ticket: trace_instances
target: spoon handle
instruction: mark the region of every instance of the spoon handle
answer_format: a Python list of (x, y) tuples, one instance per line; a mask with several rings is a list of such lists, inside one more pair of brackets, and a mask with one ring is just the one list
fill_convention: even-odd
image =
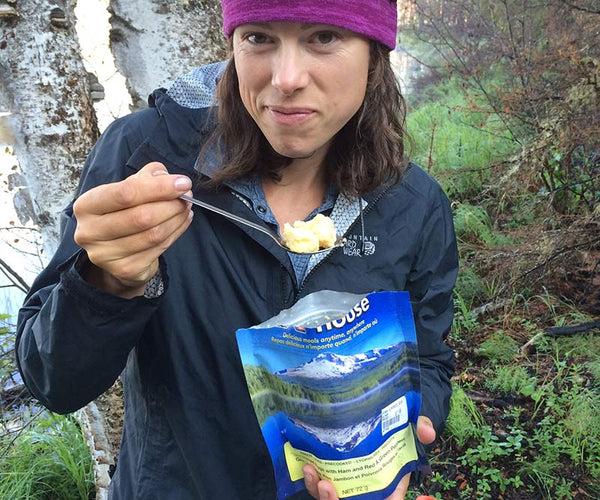
[(269, 236), (279, 244), (280, 243), (276, 235), (266, 228), (260, 225), (243, 218), (210, 204), (196, 199), (187, 195), (183, 194), (180, 198), (193, 204), (197, 205), (210, 211), (212, 211), (225, 217), (260, 231)]

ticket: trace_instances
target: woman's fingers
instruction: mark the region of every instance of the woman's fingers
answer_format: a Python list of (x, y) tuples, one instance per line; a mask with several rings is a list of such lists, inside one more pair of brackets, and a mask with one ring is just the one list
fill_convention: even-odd
[(410, 474), (406, 474), (400, 481), (395, 491), (390, 496), (385, 499), (387, 500), (404, 500), (407, 492), (410, 480)]
[(339, 500), (336, 492), (331, 482), (323, 480), (318, 482), (318, 491), (319, 497), (318, 495), (319, 500)]
[(137, 173), (121, 181), (98, 186), (81, 195), (75, 203), (74, 208), (75, 213), (87, 213), (97, 215), (102, 215), (115, 212), (145, 204), (163, 200), (172, 200), (191, 189), (192, 183), (188, 177), (180, 175), (170, 175), (162, 164), (154, 162), (148, 164)]
[(168, 248), (187, 230), (192, 221), (192, 218), (187, 218), (162, 244), (156, 245), (145, 250), (111, 262), (105, 262), (103, 268), (122, 282), (130, 284), (147, 281), (155, 274), (158, 258)]
[(322, 500), (338, 500), (338, 497), (334, 487), (329, 481), (321, 480), (314, 466), (307, 464), (303, 468), (305, 484), (307, 490), (315, 499)]
[(168, 243), (171, 236), (179, 230), (182, 226), (187, 225), (191, 212), (185, 211), (179, 213), (167, 220), (142, 232), (128, 236), (108, 241), (98, 241), (89, 244), (87, 248), (88, 256), (92, 262), (96, 261), (95, 257), (100, 254), (105, 262), (109, 262), (119, 260), (155, 247), (161, 248), (164, 252), (168, 247)]
[(307, 464), (303, 468), (305, 486), (307, 490), (314, 498), (318, 498), (318, 483), (320, 479), (316, 470), (313, 465)]
[(92, 241), (111, 241), (145, 232), (160, 225), (176, 216), (190, 211), (190, 204), (182, 200), (172, 200), (168, 201), (158, 201), (102, 215), (94, 215), (88, 214), (76, 216), (78, 221), (77, 238), (82, 242), (86, 243)]
[(417, 437), (421, 443), (426, 445), (430, 444), (434, 442), (436, 438), (436, 432), (433, 426), (431, 419), (425, 416), (418, 416), (417, 428), (416, 433), (417, 433)]
[[(313, 497), (320, 500), (337, 500), (338, 498), (334, 488), (330, 482), (321, 480), (315, 468), (308, 464), (303, 467), (306, 488)], [(418, 419), (416, 433), (420, 442), (424, 444), (430, 444), (435, 441), (436, 433), (431, 419), (425, 416), (420, 416)], [(396, 489), (386, 500), (404, 500), (407, 493), (410, 481), (410, 474), (406, 474), (400, 481)], [(429, 500), (433, 498), (428, 496), (419, 496), (416, 500)]]
[[(90, 262), (110, 276), (102, 275), (94, 279), (98, 284), (112, 283), (114, 277), (125, 287), (137, 288), (153, 276), (158, 266), (157, 260), (191, 224), (191, 205), (177, 198), (184, 193), (190, 193), (191, 181), (187, 176), (170, 175), (162, 163), (153, 162), (148, 164), (137, 173), (122, 181), (98, 186), (81, 195), (72, 207), (77, 223), (74, 237), (77, 244), (87, 251)], [(107, 290), (115, 287), (106, 286)]]

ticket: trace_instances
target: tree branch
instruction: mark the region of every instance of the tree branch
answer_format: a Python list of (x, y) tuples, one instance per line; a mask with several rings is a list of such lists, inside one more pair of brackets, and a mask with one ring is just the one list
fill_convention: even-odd
[(21, 290), (25, 293), (29, 293), (30, 287), (20, 275), (9, 266), (4, 260), (0, 259), (0, 270), (13, 284), (17, 288)]

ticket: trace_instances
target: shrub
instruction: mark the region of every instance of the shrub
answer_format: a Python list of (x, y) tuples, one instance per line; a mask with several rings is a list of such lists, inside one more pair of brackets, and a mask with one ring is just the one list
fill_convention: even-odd
[(432, 101), (424, 103), (407, 115), (407, 129), (414, 142), (415, 147), (412, 156), (414, 160), (428, 170), (439, 180), (451, 199), (468, 199), (480, 193), (485, 183), (489, 181), (491, 173), (490, 166), (504, 160), (518, 150), (517, 144), (507, 136), (505, 126), (495, 116), (469, 110), (470, 97), (455, 79), (429, 89)]
[(0, 461), (0, 499), (33, 499), (87, 500), (93, 497), (94, 485), (92, 460), (79, 428), (71, 417), (53, 416), (47, 418), (39, 419), (12, 443), (5, 438), (1, 449), (6, 449)]
[(486, 297), (486, 288), (484, 282), (475, 271), (474, 268), (463, 266), (460, 270), (457, 280), (455, 291), (456, 295), (461, 297), (461, 298), (470, 308), (474, 302), (482, 302)]
[(476, 353), (495, 362), (502, 362), (507, 363), (511, 361), (518, 352), (518, 345), (516, 341), (510, 337), (503, 331), (499, 330), (491, 335), (481, 344)]
[(495, 375), (485, 381), (485, 385), (488, 389), (499, 392), (503, 394), (520, 394), (528, 397), (533, 395), (535, 391), (537, 381), (535, 377), (529, 375), (526, 369), (521, 366), (504, 366), (497, 368)]
[(446, 425), (446, 430), (457, 442), (462, 448), (470, 438), (477, 436), (484, 423), (483, 418), (473, 402), (460, 386), (453, 385), (453, 392), (450, 403), (450, 410)]

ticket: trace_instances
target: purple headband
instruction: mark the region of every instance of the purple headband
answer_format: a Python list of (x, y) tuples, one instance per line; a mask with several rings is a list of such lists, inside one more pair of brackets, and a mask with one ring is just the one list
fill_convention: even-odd
[(283, 21), (326, 24), (344, 28), (380, 42), (393, 50), (396, 44), (397, 18), (396, 0), (221, 0), (223, 15), (225, 36), (230, 37), (235, 29), (239, 25), (257, 22)]

